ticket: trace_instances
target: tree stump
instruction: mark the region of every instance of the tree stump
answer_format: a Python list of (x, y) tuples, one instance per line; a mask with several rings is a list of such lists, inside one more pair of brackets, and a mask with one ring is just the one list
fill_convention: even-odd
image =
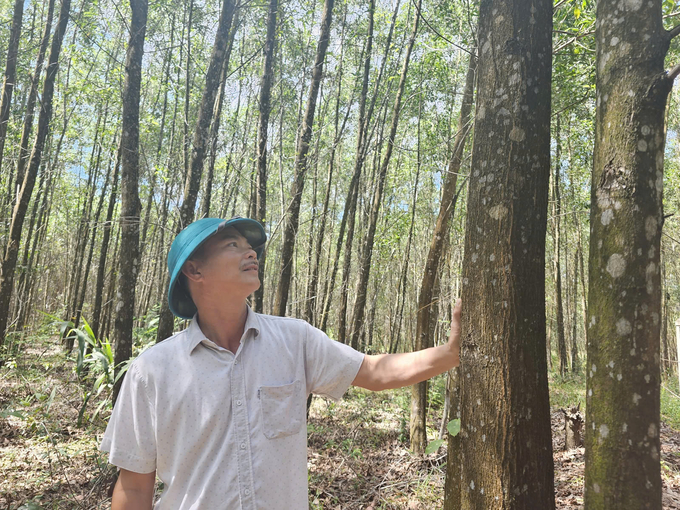
[(580, 402), (579, 405), (569, 408), (569, 410), (561, 409), (561, 410), (565, 417), (565, 423), (564, 428), (566, 432), (565, 435), (565, 444), (564, 449), (567, 450), (583, 446), (583, 430), (584, 420), (583, 416), (580, 412)]

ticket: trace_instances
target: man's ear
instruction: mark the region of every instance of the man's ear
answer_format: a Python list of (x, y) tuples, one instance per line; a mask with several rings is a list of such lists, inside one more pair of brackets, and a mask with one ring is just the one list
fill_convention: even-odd
[(200, 271), (199, 264), (194, 260), (187, 260), (182, 267), (182, 273), (190, 280), (195, 282), (200, 281), (203, 277)]

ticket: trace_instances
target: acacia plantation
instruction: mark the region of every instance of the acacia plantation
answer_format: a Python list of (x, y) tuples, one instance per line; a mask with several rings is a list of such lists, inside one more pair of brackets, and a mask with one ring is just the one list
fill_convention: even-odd
[(108, 508), (116, 471), (97, 448), (131, 359), (189, 325), (169, 311), (167, 254), (176, 235), (197, 218), (253, 217), (269, 236), (258, 264), (261, 287), (248, 299), (255, 312), (303, 319), (338, 341), (367, 354), (412, 352), (447, 342), (456, 299), (463, 302), (460, 366), (437, 378), (381, 396), (352, 389), (341, 404), (310, 396), (307, 421), (310, 508), (514, 510), (572, 508), (625, 510), (680, 508), (680, 105), (674, 84), (680, 71), (680, 0), (262, 0), (0, 0), (0, 244), (0, 508)]

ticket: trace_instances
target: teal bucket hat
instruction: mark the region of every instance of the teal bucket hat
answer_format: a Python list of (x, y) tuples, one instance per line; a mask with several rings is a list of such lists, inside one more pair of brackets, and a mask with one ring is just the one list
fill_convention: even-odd
[(204, 218), (191, 223), (177, 235), (171, 246), (167, 259), (168, 269), (171, 276), (168, 292), (168, 300), (170, 309), (176, 316), (186, 319), (191, 319), (197, 311), (196, 307), (188, 292), (179, 282), (179, 278), (183, 265), (192, 255), (202, 243), (219, 231), (229, 227), (234, 227), (239, 233), (245, 237), (259, 258), (263, 250), (267, 238), (263, 226), (256, 220), (238, 217), (228, 220), (213, 218)]

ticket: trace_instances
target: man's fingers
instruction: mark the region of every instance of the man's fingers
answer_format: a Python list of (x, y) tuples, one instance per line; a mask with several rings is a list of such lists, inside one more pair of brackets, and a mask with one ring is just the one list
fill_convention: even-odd
[(461, 328), (460, 322), (461, 320), (462, 301), (459, 297), (454, 307), (452, 320), (451, 327), (451, 335), (459, 335)]

